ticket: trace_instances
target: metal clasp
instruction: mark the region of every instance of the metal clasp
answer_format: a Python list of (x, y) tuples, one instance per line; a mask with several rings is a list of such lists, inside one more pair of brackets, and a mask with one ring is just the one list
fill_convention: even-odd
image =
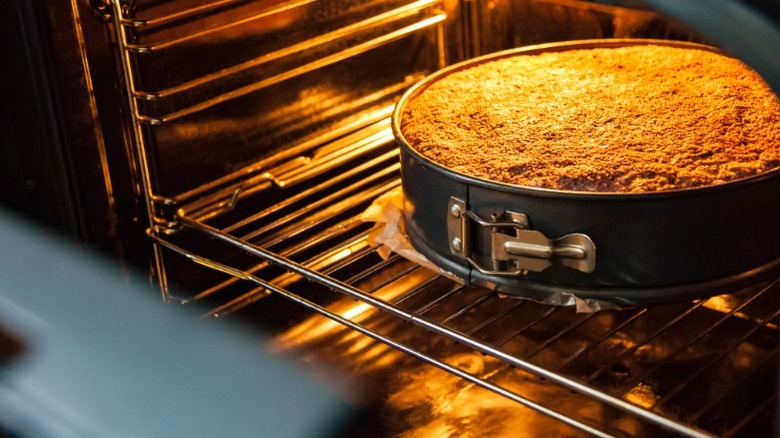
[[(468, 261), (470, 265), (485, 275), (513, 276), (524, 275), (531, 271), (540, 272), (555, 264), (566, 266), (582, 272), (589, 273), (595, 269), (595, 245), (588, 235), (580, 233), (572, 233), (552, 240), (539, 231), (529, 229), (529, 221), (525, 214), (506, 211), (501, 215), (495, 215), (489, 222), (466, 208), (465, 201), (451, 196), (448, 206), (448, 232), (450, 251), (455, 255)], [(472, 258), (472, 229), (474, 225), (491, 228), (491, 257), (494, 267), (486, 268)]]

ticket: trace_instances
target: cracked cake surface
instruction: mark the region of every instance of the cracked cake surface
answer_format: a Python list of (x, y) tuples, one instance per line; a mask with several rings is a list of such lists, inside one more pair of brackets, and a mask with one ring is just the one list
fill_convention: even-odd
[(627, 47), (582, 49), (507, 57), (480, 63), (437, 79), (407, 103), (400, 119), (401, 130), (408, 143), (423, 156), (449, 169), (478, 178), (516, 185), (572, 191), (643, 193), (708, 186), (756, 175), (780, 166), (780, 101), (758, 74), (739, 60), (704, 50), (653, 45), (636, 45)]

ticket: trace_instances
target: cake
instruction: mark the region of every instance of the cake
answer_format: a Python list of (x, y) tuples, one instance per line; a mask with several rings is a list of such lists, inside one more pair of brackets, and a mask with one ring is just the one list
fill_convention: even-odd
[(411, 147), (430, 160), (453, 171), (486, 180), (522, 186), (571, 191), (644, 193), (716, 185), (756, 175), (780, 166), (780, 101), (758, 74), (739, 60), (705, 50), (657, 45), (632, 45), (626, 47), (581, 49), (504, 57), (456, 70), (434, 81), (407, 102), (400, 117), (400, 130)]

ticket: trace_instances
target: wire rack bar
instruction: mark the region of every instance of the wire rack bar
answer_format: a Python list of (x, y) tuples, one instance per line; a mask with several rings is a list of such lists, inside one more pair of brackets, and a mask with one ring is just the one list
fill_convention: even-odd
[(735, 436), (757, 416), (770, 407), (772, 404), (777, 402), (778, 394), (775, 393), (761, 403), (740, 421), (734, 425), (722, 435), (725, 438), (729, 438)]
[[(124, 14), (121, 18), (121, 23), (126, 26), (136, 28), (141, 28), (149, 26), (154, 26), (182, 20), (215, 11), (223, 7), (230, 6), (238, 6), (249, 3), (252, 0), (220, 0), (210, 3), (190, 8), (182, 9), (174, 13), (163, 15), (159, 15), (152, 18), (145, 19), (141, 18), (132, 18), (130, 14)], [(312, 2), (317, 0), (308, 0)]]
[[(215, 33), (233, 28), (265, 17), (269, 17), (300, 6), (310, 3), (316, 0), (303, 0), (305, 1), (291, 2), (279, 7), (254, 14), (248, 16), (244, 16), (237, 20), (232, 21), (219, 25), (209, 27), (198, 32), (191, 33), (175, 39), (142, 45), (136, 44), (128, 44), (126, 48), (128, 51), (142, 54), (155, 52), (166, 49), (173, 48), (189, 41), (209, 36)], [(137, 28), (139, 26), (129, 26)], [(180, 13), (179, 15), (184, 16)]]
[(473, 336), (494, 323), (502, 319), (514, 311), (525, 303), (527, 301), (521, 300), (517, 300), (512, 305), (500, 312), (496, 313), (478, 325), (465, 333), (469, 336)]
[(504, 339), (494, 343), (495, 348), (501, 347), (519, 336), (527, 330), (539, 324), (544, 320), (556, 312), (560, 309), (557, 307), (551, 307), (542, 314), (535, 319), (527, 323), (522, 327), (519, 328), (514, 332)]
[(435, 25), (442, 23), (446, 18), (446, 14), (441, 13), (422, 20), (416, 23), (388, 33), (362, 43), (352, 45), (348, 48), (295, 68), (288, 69), (283, 73), (265, 78), (261, 80), (237, 88), (217, 96), (169, 113), (160, 116), (138, 115), (139, 121), (151, 125), (158, 125), (180, 119), (224, 103), (247, 95), (302, 75), (336, 63), (345, 59), (351, 58)]
[(223, 210), (228, 203), (224, 200), (231, 199), (238, 192), (237, 200), (266, 189), (269, 182), (273, 182), (274, 169), (283, 168), (291, 161), (295, 162), (304, 158), (306, 163), (319, 147), (341, 141), (347, 141), (358, 132), (360, 136), (369, 135), (388, 128), (390, 124), (389, 117), (393, 109), (392, 105), (371, 112), (354, 121), (336, 126), (313, 138), (287, 147), (272, 156), (262, 160), (191, 190), (165, 200), (167, 204), (187, 204), (182, 207), (185, 214), (203, 220), (207, 220), (197, 211), (207, 207), (211, 216)]
[(559, 332), (554, 335), (549, 337), (543, 342), (538, 345), (532, 350), (527, 352), (523, 355), (523, 359), (528, 360), (535, 356), (537, 354), (545, 349), (554, 342), (562, 338), (574, 329), (595, 316), (595, 313), (590, 313), (588, 314), (583, 314), (570, 323), (567, 327), (562, 328)]

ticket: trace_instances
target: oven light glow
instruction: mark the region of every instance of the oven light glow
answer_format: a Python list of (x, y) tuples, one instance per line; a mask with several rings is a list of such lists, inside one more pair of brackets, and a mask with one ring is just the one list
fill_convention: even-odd
[(372, 308), (368, 304), (361, 303), (346, 311), (342, 315), (344, 318), (352, 320), (356, 318), (365, 312)]
[(733, 303), (729, 296), (716, 296), (708, 299), (703, 305), (704, 307), (723, 313), (727, 313), (733, 309)]
[(650, 408), (655, 405), (657, 397), (650, 386), (640, 383), (629, 391), (625, 397), (628, 401), (644, 408)]
[[(703, 307), (725, 314), (733, 311), (741, 302), (737, 297), (730, 295), (723, 295), (711, 297), (703, 304)], [(777, 325), (769, 321), (759, 321), (754, 317), (744, 312), (737, 311), (731, 316), (754, 322), (761, 322), (766, 325), (767, 328), (773, 329), (777, 329)]]

